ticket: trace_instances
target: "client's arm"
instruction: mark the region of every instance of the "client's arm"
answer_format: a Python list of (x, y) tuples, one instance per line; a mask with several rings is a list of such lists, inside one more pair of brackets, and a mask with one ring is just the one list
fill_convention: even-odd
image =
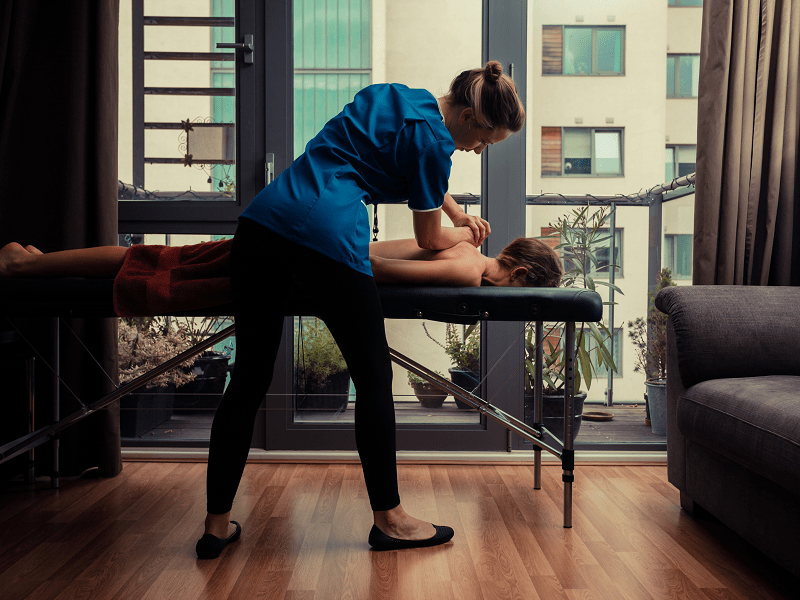
[(467, 243), (460, 244), (453, 248), (441, 251), (421, 249), (413, 238), (370, 243), (370, 260), (375, 280), (380, 283), (402, 283), (449, 286), (480, 286), (483, 271), (482, 258), (478, 250)]
[(481, 285), (481, 273), (471, 261), (457, 260), (437, 260), (431, 261), (419, 260), (389, 259), (376, 256), (369, 256), (374, 277), (378, 283), (407, 283), (412, 284), (469, 287), (476, 287)]

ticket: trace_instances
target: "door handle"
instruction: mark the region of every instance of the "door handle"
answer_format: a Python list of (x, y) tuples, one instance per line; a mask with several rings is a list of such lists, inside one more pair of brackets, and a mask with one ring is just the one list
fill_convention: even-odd
[(246, 64), (253, 64), (254, 39), (254, 35), (244, 35), (244, 43), (217, 43), (215, 48), (226, 48), (241, 49), (243, 52), (243, 62)]

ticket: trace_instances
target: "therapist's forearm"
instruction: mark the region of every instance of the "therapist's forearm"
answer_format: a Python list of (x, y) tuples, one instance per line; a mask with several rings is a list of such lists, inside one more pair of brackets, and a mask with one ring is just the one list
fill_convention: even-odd
[(459, 227), (439, 227), (434, 230), (422, 231), (415, 227), (415, 238), (419, 247), (428, 250), (443, 250), (454, 246), (461, 242), (465, 241), (470, 243), (474, 243), (474, 237), (472, 232), (469, 228)]
[(463, 209), (459, 206), (449, 193), (450, 192), (446, 192), (444, 198), (442, 209), (452, 222), (456, 217), (464, 213)]

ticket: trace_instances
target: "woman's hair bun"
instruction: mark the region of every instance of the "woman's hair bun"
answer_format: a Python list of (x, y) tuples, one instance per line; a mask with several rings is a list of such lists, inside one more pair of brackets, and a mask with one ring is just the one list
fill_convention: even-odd
[(487, 62), (484, 68), (484, 76), (488, 81), (495, 82), (499, 79), (503, 72), (502, 66), (500, 62), (495, 60)]

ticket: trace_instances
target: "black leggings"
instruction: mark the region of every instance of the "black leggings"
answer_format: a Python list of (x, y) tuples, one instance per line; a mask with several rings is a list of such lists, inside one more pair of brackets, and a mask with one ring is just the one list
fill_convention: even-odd
[(249, 220), (241, 219), (231, 250), (231, 282), (234, 301), (237, 353), (234, 372), (216, 413), (211, 432), (207, 477), (207, 511), (215, 515), (230, 512), (247, 458), (257, 413), (272, 380), (272, 372), (281, 339), (286, 303), (293, 283), (300, 284), (320, 300), (320, 315), (335, 339), (347, 363), (357, 394), (355, 405), (355, 437), (372, 509), (376, 511), (392, 509), (399, 505), (396, 465), (395, 418), (392, 391), (392, 372), (380, 300), (374, 280), (317, 252), (292, 242)]

